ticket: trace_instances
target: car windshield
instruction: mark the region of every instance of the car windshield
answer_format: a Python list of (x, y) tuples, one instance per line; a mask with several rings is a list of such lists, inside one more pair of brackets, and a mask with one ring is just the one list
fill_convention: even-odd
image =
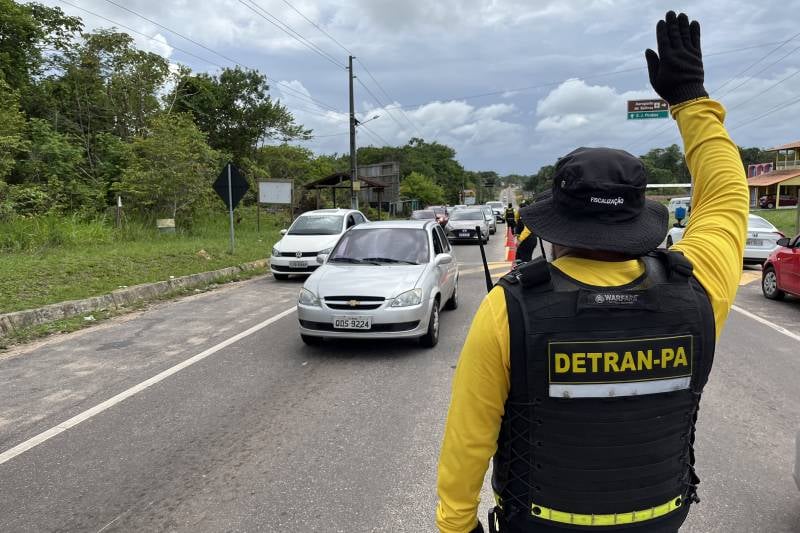
[(490, 202), (486, 204), (492, 208), (502, 208), (503, 206), (502, 202)]
[(411, 216), (411, 219), (416, 220), (423, 220), (432, 219), (436, 217), (435, 211), (431, 210), (423, 210), (419, 211), (414, 211)]
[(302, 215), (293, 223), (288, 232), (289, 235), (336, 235), (342, 231), (342, 225), (343, 215)]
[(332, 263), (399, 264), (420, 264), (429, 262), (429, 251), (428, 240), (426, 231), (421, 229), (391, 228), (366, 228), (348, 232), (344, 235), (330, 255), (328, 262)]
[(767, 221), (761, 218), (757, 217), (750, 217), (748, 225), (750, 228), (765, 229), (772, 229), (772, 225)]
[(450, 220), (484, 220), (484, 215), (483, 211), (479, 210), (475, 210), (461, 209), (451, 214)]

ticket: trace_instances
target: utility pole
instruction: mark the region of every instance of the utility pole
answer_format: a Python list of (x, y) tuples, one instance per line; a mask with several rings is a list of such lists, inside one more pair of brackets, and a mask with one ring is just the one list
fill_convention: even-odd
[(358, 209), (358, 201), (355, 190), (355, 182), (358, 178), (357, 171), (356, 136), (356, 130), (357, 120), (355, 116), (354, 101), (353, 81), (355, 77), (353, 71), (353, 56), (349, 56), (348, 64), (349, 80), (349, 99), (350, 121), (350, 151), (351, 183), (350, 187), (351, 197), (351, 209)]

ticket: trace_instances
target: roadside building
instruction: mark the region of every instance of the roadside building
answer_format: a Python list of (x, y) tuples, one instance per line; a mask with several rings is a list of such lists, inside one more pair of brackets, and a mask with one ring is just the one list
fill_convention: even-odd
[(359, 178), (364, 178), (368, 181), (382, 186), (384, 188), (370, 188), (362, 189), (359, 194), (359, 200), (362, 205), (367, 204), (374, 208), (380, 208), (384, 211), (394, 212), (397, 205), (400, 200), (399, 194), (400, 182), (400, 162), (392, 161), (375, 164), (358, 166), (358, 174)]
[(800, 141), (794, 142), (771, 148), (767, 150), (776, 154), (775, 162), (770, 171), (764, 172), (771, 163), (758, 165), (762, 168), (748, 169), (748, 185), (750, 192), (750, 206), (756, 208), (760, 207), (789, 208), (797, 205), (800, 191)]

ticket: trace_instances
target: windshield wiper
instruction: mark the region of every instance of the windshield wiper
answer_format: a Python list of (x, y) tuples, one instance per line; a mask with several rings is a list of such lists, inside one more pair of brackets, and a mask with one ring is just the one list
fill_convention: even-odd
[(372, 257), (368, 258), (364, 258), (365, 261), (372, 261), (382, 263), (400, 263), (412, 265), (417, 265), (420, 263), (409, 261), (390, 258), (376, 257)]
[(379, 265), (379, 263), (365, 259), (361, 259), (349, 257), (336, 257), (328, 260), (331, 262), (340, 262), (356, 264), (368, 264)]

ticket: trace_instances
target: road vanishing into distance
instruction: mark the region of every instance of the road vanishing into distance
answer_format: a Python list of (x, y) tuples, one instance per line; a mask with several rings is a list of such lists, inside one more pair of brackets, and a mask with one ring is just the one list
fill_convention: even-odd
[[(454, 368), (472, 317), (486, 291), (477, 245), (457, 245), (454, 251), (461, 265), (460, 308), (441, 313), (441, 340), (435, 349), (425, 349), (410, 341), (339, 341), (308, 348), (299, 338), (294, 308), (301, 281), (279, 282), (263, 276), (148, 308), (73, 334), (59, 336), (0, 355), (0, 529), (1, 533), (164, 531), (197, 532), (433, 532), (434, 524), (436, 467)], [(701, 502), (695, 508), (682, 532), (800, 532), (800, 494), (791, 477), (795, 435), (800, 426), (800, 300), (766, 301), (759, 292), (759, 270), (745, 269), (738, 299), (717, 349), (715, 366), (700, 409), (697, 450)], [(496, 276), (506, 270), (504, 224), (486, 249)], [(480, 516), (484, 522), (492, 497), (486, 484)], [(777, 331), (773, 325), (788, 329), (794, 336)]]

